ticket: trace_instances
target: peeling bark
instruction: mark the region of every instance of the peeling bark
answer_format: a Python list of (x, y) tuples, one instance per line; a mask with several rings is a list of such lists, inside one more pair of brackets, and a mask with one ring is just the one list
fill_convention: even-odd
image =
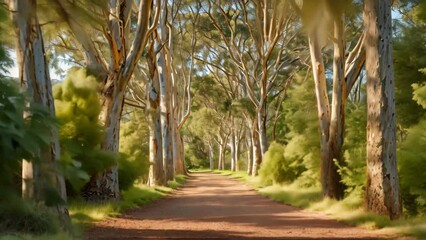
[[(10, 0), (8, 3), (17, 36), (16, 49), (19, 68), (19, 78), (22, 88), (28, 92), (32, 101), (28, 104), (39, 104), (47, 108), (52, 116), (55, 117), (55, 110), (48, 64), (45, 57), (43, 39), (41, 30), (36, 13), (36, 1), (26, 1)], [(54, 188), (65, 203), (67, 200), (65, 182), (63, 175), (59, 172), (57, 165), (60, 155), (59, 135), (57, 128), (53, 126), (49, 131), (51, 138), (50, 144), (46, 147), (39, 149), (38, 153), (41, 161), (37, 162), (30, 162), (23, 160), (22, 167), (22, 193), (24, 198), (29, 198), (41, 203), (46, 200), (45, 189), (50, 188)], [(65, 229), (69, 227), (69, 220), (68, 211), (65, 204), (52, 207), (52, 211), (56, 213)]]

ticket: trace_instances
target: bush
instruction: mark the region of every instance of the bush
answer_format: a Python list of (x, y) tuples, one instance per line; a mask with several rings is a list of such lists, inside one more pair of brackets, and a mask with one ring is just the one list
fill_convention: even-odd
[(339, 173), (342, 178), (342, 182), (347, 186), (346, 193), (349, 193), (353, 191), (363, 192), (365, 184), (366, 174), (366, 124), (366, 106), (363, 104), (354, 104), (346, 109), (346, 129), (343, 150), (343, 157), (345, 164), (344, 166), (339, 166)]
[(426, 118), (424, 118), (416, 125), (409, 129), (407, 137), (402, 143), (398, 152), (400, 176), (401, 180), (401, 189), (402, 187), (404, 201), (409, 214), (414, 215), (420, 212), (425, 213), (426, 201), (426, 126)]
[(122, 153), (120, 153), (119, 157), (118, 172), (120, 189), (121, 191), (128, 190), (129, 188), (133, 186), (134, 182), (139, 179), (140, 180), (145, 180), (147, 176), (146, 175), (147, 172), (146, 165), (147, 164), (142, 161), (133, 159), (127, 155)]
[(53, 89), (57, 116), (61, 124), (59, 131), (61, 147), (61, 161), (65, 177), (71, 184), (74, 191), (80, 191), (84, 184), (88, 182), (89, 176), (102, 171), (114, 164), (114, 155), (101, 149), (100, 146), (103, 136), (103, 129), (98, 119), (101, 109), (98, 93), (98, 84), (95, 78), (87, 75), (85, 69), (73, 69), (69, 71), (67, 76), (63, 83), (55, 85)]
[(285, 151), (286, 147), (273, 141), (270, 146), (268, 150), (265, 154), (263, 162), (259, 171), (259, 176), (263, 184), (269, 185), (277, 183), (292, 182), (306, 169), (302, 166), (302, 162), (300, 161), (285, 157)]
[(148, 177), (149, 167), (149, 131), (144, 111), (133, 109), (132, 113), (125, 116), (126, 121), (121, 121), (120, 134), (120, 143), (119, 172), (119, 182), (121, 190), (125, 190), (132, 186), (133, 183), (137, 180), (146, 181)]
[(58, 232), (60, 228), (57, 218), (48, 211), (45, 206), (25, 201), (18, 196), (8, 195), (10, 196), (3, 196), (0, 202), (0, 233), (15, 233), (17, 232), (22, 233), (41, 234)]

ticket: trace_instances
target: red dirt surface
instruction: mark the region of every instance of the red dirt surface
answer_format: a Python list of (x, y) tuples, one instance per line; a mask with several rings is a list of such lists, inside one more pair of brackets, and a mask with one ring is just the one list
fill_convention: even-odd
[(154, 238), (167, 239), (375, 239), (394, 238), (396, 237), (364, 229), (352, 227), (336, 221), (321, 213), (311, 212), (275, 202), (262, 196), (257, 195), (255, 191), (237, 181), (221, 175), (209, 173), (197, 173), (191, 175), (184, 187), (178, 190), (172, 195), (147, 206), (131, 210), (116, 218), (109, 218), (104, 221), (96, 223), (87, 232), (87, 238), (92, 240), (135, 239), (150, 239)]

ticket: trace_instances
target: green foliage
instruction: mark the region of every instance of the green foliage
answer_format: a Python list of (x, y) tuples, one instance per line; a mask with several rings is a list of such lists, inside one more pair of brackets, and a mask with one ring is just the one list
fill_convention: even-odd
[(259, 176), (265, 185), (269, 185), (277, 183), (291, 182), (295, 180), (305, 169), (300, 158), (295, 161), (290, 161), (294, 159), (285, 157), (285, 149), (286, 147), (280, 144), (273, 142), (269, 147), (268, 151), (265, 153), (263, 161), (261, 167), (259, 171)]
[[(18, 84), (11, 80), (0, 78), (0, 167), (4, 172), (0, 176), (0, 205), (9, 203), (4, 200), (5, 196), (14, 195), (20, 195), (19, 187), (20, 183), (19, 177), (20, 171), (20, 164), (22, 159), (26, 159), (30, 161), (35, 161), (39, 163), (42, 159), (39, 158), (38, 153), (40, 149), (47, 147), (51, 140), (50, 132), (51, 128), (55, 126), (56, 122), (47, 109), (35, 104), (30, 104), (30, 106), (26, 106), (26, 98), (24, 94), (19, 91)], [(24, 112), (27, 114), (24, 119)]]
[[(420, 85), (418, 84), (413, 84), (412, 86), (414, 91), (413, 92), (413, 100), (414, 100), (421, 106), (425, 109), (426, 109), (426, 83), (424, 83)], [(425, 75), (426, 73), (426, 67), (425, 70)]]
[(419, 123), (408, 130), (408, 134), (406, 138), (402, 143), (398, 152), (400, 176), (401, 180), (401, 187), (403, 191), (403, 197), (409, 214), (414, 215), (419, 212), (426, 213), (426, 164), (425, 166), (426, 158), (426, 118), (423, 118)]
[(426, 50), (426, 24), (421, 24), (413, 25), (403, 25), (402, 34), (394, 40), (395, 85), (395, 90), (397, 117), (397, 122), (405, 128), (417, 123), (423, 114), (423, 110), (415, 101), (412, 96), (411, 88), (413, 84), (420, 86), (426, 83), (426, 75), (421, 73), (419, 70), (425, 68), (426, 64), (426, 59), (424, 53)]
[(0, 7), (0, 59), (0, 76), (4, 76), (8, 72), (8, 68), (12, 67), (13, 63), (13, 61), (9, 55), (5, 47), (5, 42), (8, 42), (8, 39), (4, 39), (10, 37), (9, 34), (4, 34), (10, 29), (8, 29), (10, 24), (9, 23), (8, 18), (9, 20), (9, 14), (5, 7)]
[(286, 145), (285, 149), (284, 158), (296, 166), (304, 166), (306, 171), (301, 172), (298, 180), (299, 184), (306, 186), (318, 185), (319, 181), (320, 159), (320, 147), (318, 127), (318, 121), (314, 88), (314, 81), (310, 78), (305, 79), (304, 73), (301, 73), (295, 80), (292, 85), (288, 90), (288, 96), (283, 103), (283, 122), (282, 126), (287, 132), (283, 140), (279, 140)]
[(39, 234), (52, 233), (57, 232), (60, 228), (55, 216), (48, 212), (45, 206), (41, 205), (37, 205), (23, 200), (18, 196), (8, 197), (8, 200), (7, 204), (0, 204), (0, 232), (5, 233), (24, 233)]
[(120, 147), (119, 170), (119, 182), (121, 190), (125, 190), (132, 186), (135, 180), (145, 181), (147, 179), (149, 168), (149, 131), (144, 112), (140, 110), (135, 110), (124, 117), (129, 119), (126, 121), (122, 121), (120, 128)]
[(100, 149), (100, 145), (103, 135), (103, 130), (98, 119), (101, 110), (98, 93), (98, 84), (95, 78), (87, 75), (85, 70), (81, 69), (71, 69), (63, 82), (54, 86), (53, 91), (57, 116), (61, 123), (59, 131), (60, 139), (62, 150), (61, 162), (64, 169), (64, 174), (66, 178), (78, 192), (89, 179), (89, 175), (95, 174), (112, 165), (114, 161), (113, 155)]
[(184, 150), (185, 152), (184, 157), (185, 155), (185, 166), (190, 169), (193, 168), (205, 167), (209, 167), (209, 163), (208, 152), (206, 149), (205, 145), (201, 138), (194, 136), (190, 143), (189, 144), (185, 144)]
[(346, 192), (349, 193), (355, 191), (362, 192), (364, 188), (366, 176), (366, 126), (366, 105), (354, 103), (347, 107), (346, 112), (346, 118), (345, 122), (346, 128), (343, 150), (344, 166), (340, 166), (339, 172), (342, 178), (342, 182), (347, 186)]

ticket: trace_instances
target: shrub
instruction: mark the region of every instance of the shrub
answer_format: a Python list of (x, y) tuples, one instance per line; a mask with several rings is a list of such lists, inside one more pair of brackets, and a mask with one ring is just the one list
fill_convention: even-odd
[(261, 179), (263, 184), (269, 185), (275, 183), (279, 183), (290, 182), (294, 181), (298, 177), (299, 177), (302, 171), (305, 170), (301, 164), (301, 161), (293, 161), (293, 159), (285, 157), (285, 151), (286, 147), (273, 141), (270, 146), (268, 150), (265, 154), (263, 162), (261, 167), (259, 171), (259, 176)]

